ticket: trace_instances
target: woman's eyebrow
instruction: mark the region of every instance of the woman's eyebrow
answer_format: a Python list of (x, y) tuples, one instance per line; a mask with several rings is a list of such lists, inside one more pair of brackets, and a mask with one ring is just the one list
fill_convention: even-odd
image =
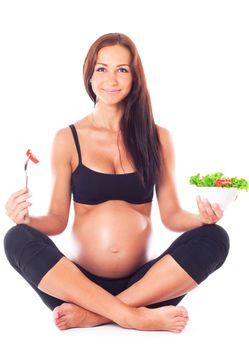
[[(97, 64), (102, 65), (108, 67), (108, 65), (103, 63), (98, 62), (100, 63), (98, 63), (97, 61), (96, 66)], [(117, 65), (117, 67), (124, 66), (130, 66), (127, 64), (119, 64), (121, 65)]]

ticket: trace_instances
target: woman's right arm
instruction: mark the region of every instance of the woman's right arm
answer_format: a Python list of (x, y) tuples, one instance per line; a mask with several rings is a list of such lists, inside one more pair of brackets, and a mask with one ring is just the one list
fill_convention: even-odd
[(43, 216), (30, 216), (28, 208), (31, 204), (28, 200), (31, 196), (29, 192), (27, 192), (25, 188), (11, 195), (5, 206), (7, 215), (17, 224), (26, 224), (42, 232), (47, 235), (55, 235), (63, 232), (67, 225), (69, 215), (71, 196), (70, 184), (71, 174), (71, 145), (70, 130), (68, 127), (57, 132), (53, 144), (51, 157), (52, 175), (52, 193), (49, 208), (47, 214)]

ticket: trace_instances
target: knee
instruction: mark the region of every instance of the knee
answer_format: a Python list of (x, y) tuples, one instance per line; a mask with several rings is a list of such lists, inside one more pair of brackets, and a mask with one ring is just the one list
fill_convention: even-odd
[(226, 230), (222, 227), (216, 224), (214, 224), (212, 228), (213, 232), (214, 232), (214, 236), (216, 236), (218, 241), (224, 246), (227, 252), (229, 251), (230, 245), (230, 241), (229, 236)]
[(18, 225), (11, 227), (4, 237), (4, 249), (6, 256), (8, 260), (12, 266), (16, 266), (18, 265), (17, 261), (20, 260), (16, 257), (20, 255), (25, 245), (30, 238), (29, 235), (26, 234), (25, 229), (25, 225), (19, 224)]
[(213, 242), (212, 246), (213, 248), (213, 252), (216, 252), (217, 261), (217, 268), (219, 268), (225, 261), (229, 252), (230, 246), (230, 241), (229, 236), (225, 229), (219, 225), (215, 224), (211, 224), (213, 225), (207, 225), (203, 226), (203, 233), (209, 241)]
[(222, 266), (226, 259), (228, 254), (230, 245), (229, 241), (229, 237), (227, 233), (224, 228), (216, 224), (209, 224), (195, 229), (190, 232), (190, 239), (189, 244), (190, 254), (189, 273), (192, 277), (198, 284), (205, 280), (209, 275)]

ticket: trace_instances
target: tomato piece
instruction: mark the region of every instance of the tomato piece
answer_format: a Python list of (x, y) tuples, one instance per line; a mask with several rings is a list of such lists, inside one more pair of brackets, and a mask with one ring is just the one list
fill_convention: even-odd
[(216, 182), (216, 187), (220, 187), (229, 185), (230, 183), (231, 185), (232, 180), (230, 179), (218, 179)]
[(26, 153), (26, 154), (30, 160), (36, 164), (40, 161), (34, 156), (34, 155), (29, 148)]

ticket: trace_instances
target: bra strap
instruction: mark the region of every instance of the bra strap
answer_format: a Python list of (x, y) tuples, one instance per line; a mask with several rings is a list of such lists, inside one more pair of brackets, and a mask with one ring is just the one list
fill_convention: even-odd
[(73, 136), (77, 151), (79, 160), (80, 165), (82, 163), (81, 154), (80, 148), (79, 141), (76, 129), (74, 125), (72, 124), (68, 126), (71, 128), (71, 129)]

